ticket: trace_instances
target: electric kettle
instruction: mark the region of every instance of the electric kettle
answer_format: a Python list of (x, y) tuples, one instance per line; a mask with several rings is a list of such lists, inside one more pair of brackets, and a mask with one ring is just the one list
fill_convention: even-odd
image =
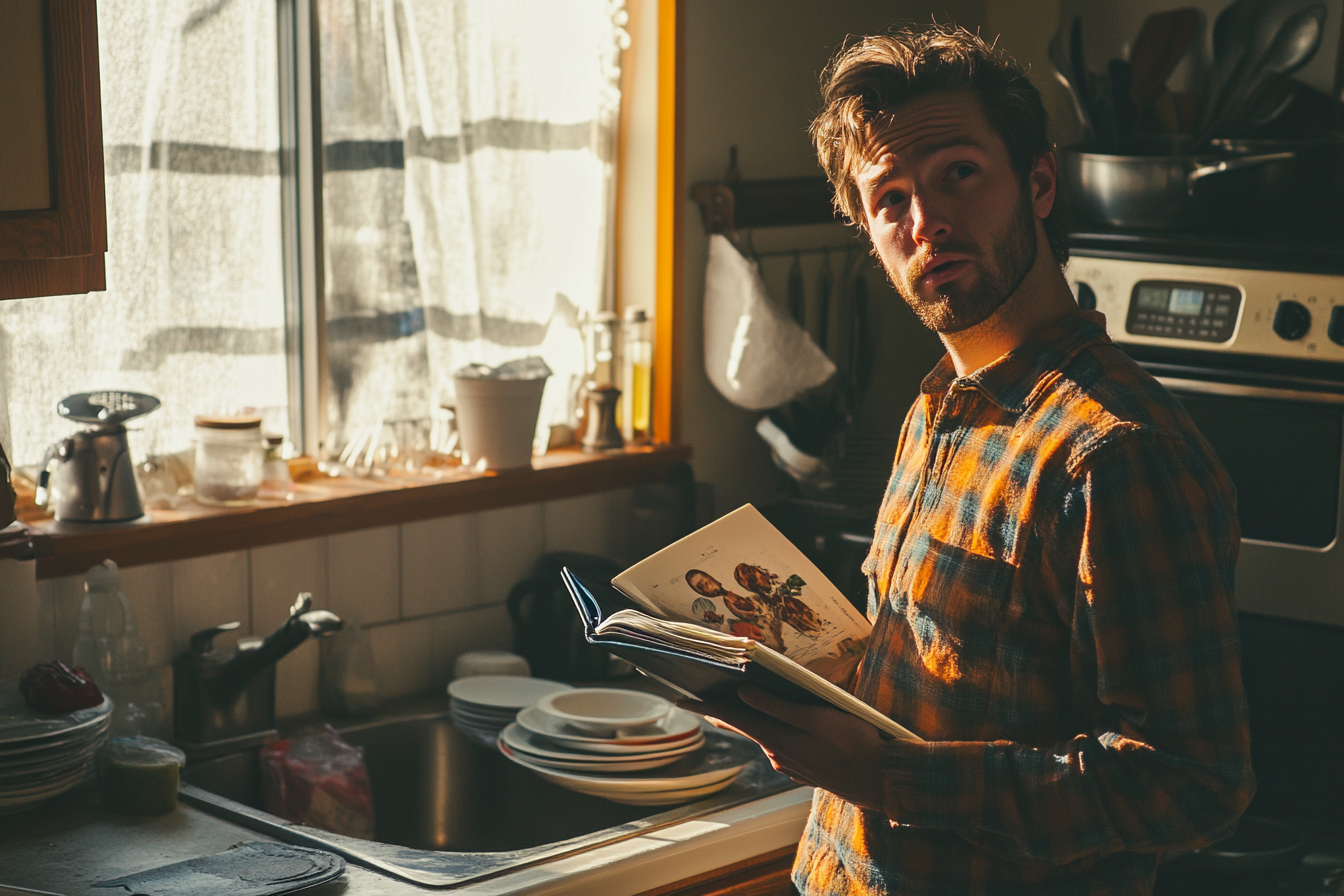
[(57, 404), (57, 414), (73, 422), (91, 424), (92, 428), (81, 431), (49, 447), (41, 467), (35, 500), (38, 505), (52, 507), (57, 521), (88, 522), (114, 522), (135, 520), (144, 515), (135, 477), (124, 422), (151, 412), (161, 404), (157, 398), (141, 393), (118, 391), (104, 391), (70, 395)]

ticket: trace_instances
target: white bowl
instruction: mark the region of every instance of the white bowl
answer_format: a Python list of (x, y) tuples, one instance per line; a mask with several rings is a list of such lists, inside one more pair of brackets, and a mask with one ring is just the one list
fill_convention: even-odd
[(579, 688), (571, 690), (547, 694), (536, 703), (536, 710), (583, 732), (599, 737), (611, 738), (621, 729), (632, 728), (651, 724), (665, 718), (673, 707), (669, 701), (655, 695), (632, 690), (600, 688)]

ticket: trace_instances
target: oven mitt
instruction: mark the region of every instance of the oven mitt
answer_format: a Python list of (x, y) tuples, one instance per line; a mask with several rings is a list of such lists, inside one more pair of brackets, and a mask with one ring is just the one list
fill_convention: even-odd
[(345, 860), (336, 855), (316, 849), (269, 842), (245, 842), (222, 853), (188, 860), (93, 884), (100, 888), (114, 888), (132, 896), (216, 896), (227, 893), (231, 896), (271, 896), (305, 888), (329, 881), (341, 875), (345, 868)]

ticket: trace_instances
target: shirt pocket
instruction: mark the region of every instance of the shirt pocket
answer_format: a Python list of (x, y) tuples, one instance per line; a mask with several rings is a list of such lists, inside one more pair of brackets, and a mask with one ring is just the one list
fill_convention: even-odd
[(999, 624), (1009, 599), (1016, 569), (1012, 564), (941, 541), (925, 533), (917, 537), (903, 554), (897, 579), (898, 587), (890, 606), (907, 623), (915, 654), (904, 663), (908, 675), (916, 681), (921, 733), (927, 738), (974, 738), (985, 724), (995, 685)]

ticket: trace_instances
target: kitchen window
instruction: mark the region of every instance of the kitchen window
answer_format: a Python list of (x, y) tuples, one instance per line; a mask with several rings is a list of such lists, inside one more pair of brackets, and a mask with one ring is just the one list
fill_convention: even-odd
[(34, 464), (69, 427), (53, 411), (58, 398), (76, 392), (112, 387), (147, 392), (163, 400), (163, 408), (138, 422), (131, 447), (137, 458), (189, 447), (194, 415), (251, 406), (299, 448), (339, 447), (355, 433), (384, 421), (427, 420), (446, 399), (452, 371), (469, 362), (495, 363), (537, 353), (552, 367), (540, 423), (568, 423), (584, 359), (579, 322), (610, 302), (615, 151), (624, 14), (620, 0), (292, 0), (100, 0), (99, 21), (109, 243), (106, 293), (0, 302), (0, 438), (19, 465)]

